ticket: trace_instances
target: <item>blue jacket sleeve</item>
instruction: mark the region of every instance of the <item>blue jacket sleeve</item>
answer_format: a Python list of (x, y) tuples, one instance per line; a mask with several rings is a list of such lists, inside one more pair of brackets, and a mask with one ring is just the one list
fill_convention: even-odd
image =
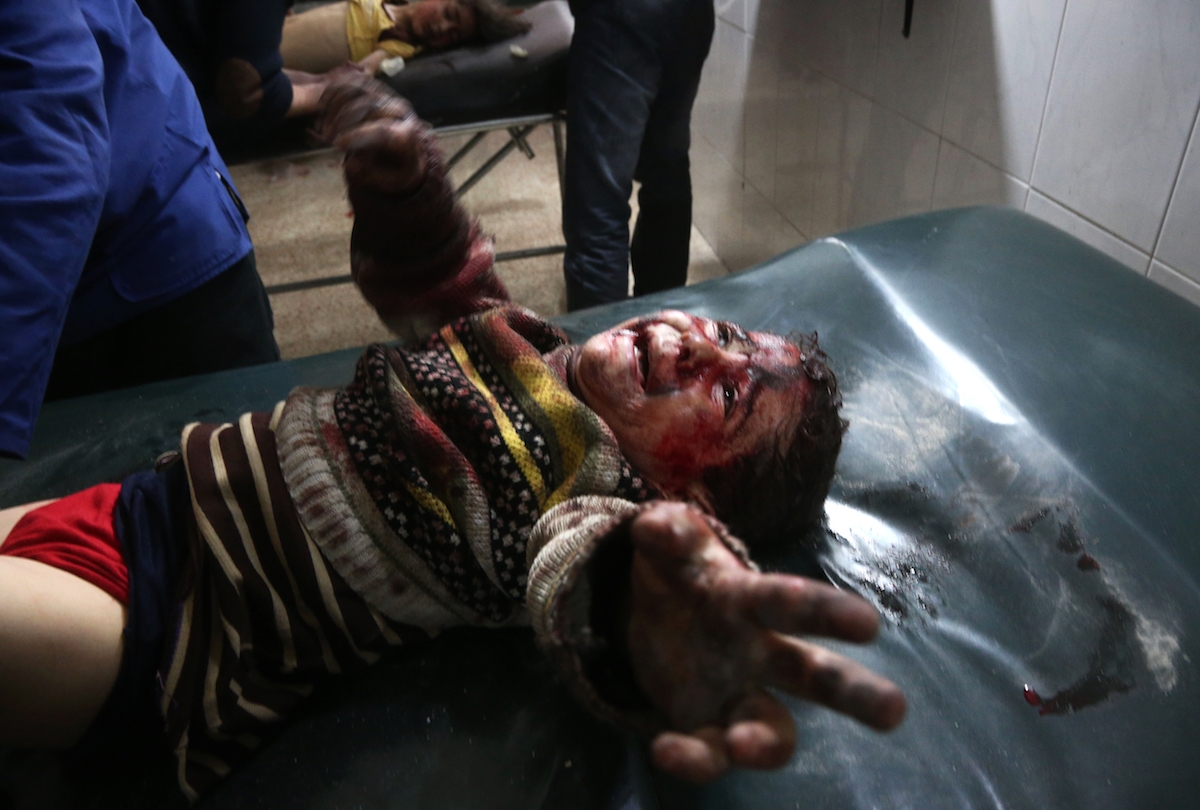
[(25, 457), (70, 300), (86, 260), (105, 198), (110, 164), (109, 131), (105, 108), (103, 60), (76, 0), (6, 0), (0, 4), (0, 184), (0, 324), (0, 453)]

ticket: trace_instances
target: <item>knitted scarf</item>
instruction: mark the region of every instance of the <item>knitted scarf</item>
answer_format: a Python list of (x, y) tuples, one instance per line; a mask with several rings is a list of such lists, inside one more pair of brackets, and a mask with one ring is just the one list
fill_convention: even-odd
[(285, 479), (305, 526), (327, 560), (349, 584), (386, 617), (413, 622), (412, 585), (441, 610), (426, 607), (425, 627), (465, 623), (502, 624), (519, 615), (526, 591), (526, 544), (535, 522), (546, 510), (577, 495), (613, 495), (640, 502), (651, 496), (647, 483), (630, 468), (608, 427), (572, 393), (541, 356), (566, 343), (560, 332), (528, 311), (510, 306), (472, 315), (444, 327), (414, 350), (399, 350), (382, 345), (369, 346), (360, 361), (353, 384), (333, 392), (299, 388), (290, 397), (279, 428), (280, 456)]

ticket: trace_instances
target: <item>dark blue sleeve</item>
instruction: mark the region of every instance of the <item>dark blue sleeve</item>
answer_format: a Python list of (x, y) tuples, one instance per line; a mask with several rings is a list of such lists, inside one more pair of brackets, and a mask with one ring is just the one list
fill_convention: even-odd
[(214, 36), (214, 48), (218, 63), (228, 58), (240, 58), (252, 64), (261, 78), (263, 95), (261, 105), (253, 117), (260, 120), (276, 120), (284, 117), (291, 105), (293, 94), (291, 82), (282, 71), (283, 65), (280, 49), (283, 22), (292, 0), (223, 0), (220, 5)]
[(99, 48), (75, 0), (3, 0), (0, 9), (0, 325), (0, 453), (25, 457), (68, 306), (83, 267), (100, 217), (108, 182), (110, 146), (104, 94), (104, 68)]

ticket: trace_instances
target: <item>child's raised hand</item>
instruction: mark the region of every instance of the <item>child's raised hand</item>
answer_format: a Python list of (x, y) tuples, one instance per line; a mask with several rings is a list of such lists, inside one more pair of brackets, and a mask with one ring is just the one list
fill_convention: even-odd
[(357, 189), (389, 194), (401, 194), (411, 191), (423, 181), (430, 149), (428, 141), (428, 128), (416, 117), (399, 120), (391, 119), (372, 120), (343, 132), (334, 140), (334, 146), (345, 152), (344, 172), (348, 183)]
[(402, 120), (415, 117), (411, 105), (403, 98), (378, 81), (357, 71), (341, 71), (329, 74), (331, 79), (319, 102), (320, 116), (312, 134), (323, 143), (334, 143), (340, 137), (368, 122), (379, 120)]

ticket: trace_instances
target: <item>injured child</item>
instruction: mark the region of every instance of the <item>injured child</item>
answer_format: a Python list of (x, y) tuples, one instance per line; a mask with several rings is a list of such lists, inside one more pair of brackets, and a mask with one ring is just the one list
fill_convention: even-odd
[(280, 50), (285, 68), (321, 75), (352, 61), (369, 76), (378, 73), (385, 61), (399, 59), (399, 66), (425, 49), (441, 50), (465, 44), (499, 42), (529, 31), (530, 23), (494, 0), (415, 0), (411, 3), (379, 0), (342, 0), (285, 17)]
[(111, 743), (137, 717), (151, 716), (177, 762), (179, 787), (193, 801), (255, 751), (324, 679), (367, 666), (389, 650), (453, 626), (530, 626), (564, 682), (594, 714), (649, 738), (655, 766), (686, 779), (706, 782), (734, 767), (775, 768), (787, 763), (796, 739), (792, 716), (768, 689), (784, 690), (885, 731), (901, 723), (906, 701), (894, 683), (798, 635), (867, 643), (878, 632), (878, 613), (858, 596), (797, 576), (759, 573), (742, 544), (799, 533), (820, 520), (844, 429), (836, 380), (814, 338), (794, 341), (679, 312), (642, 316), (572, 346), (555, 327), (511, 303), (492, 269), (493, 244), (457, 203), (432, 135), (397, 96), (365, 77), (349, 75), (326, 91), (320, 132), (345, 153), (345, 176), (354, 213), (351, 268), (362, 293), (405, 344), (368, 346), (349, 385), (336, 389), (297, 388), (271, 413), (247, 413), (233, 424), (191, 424), (156, 468), (49, 503), (0, 511), (0, 745), (52, 748)]

